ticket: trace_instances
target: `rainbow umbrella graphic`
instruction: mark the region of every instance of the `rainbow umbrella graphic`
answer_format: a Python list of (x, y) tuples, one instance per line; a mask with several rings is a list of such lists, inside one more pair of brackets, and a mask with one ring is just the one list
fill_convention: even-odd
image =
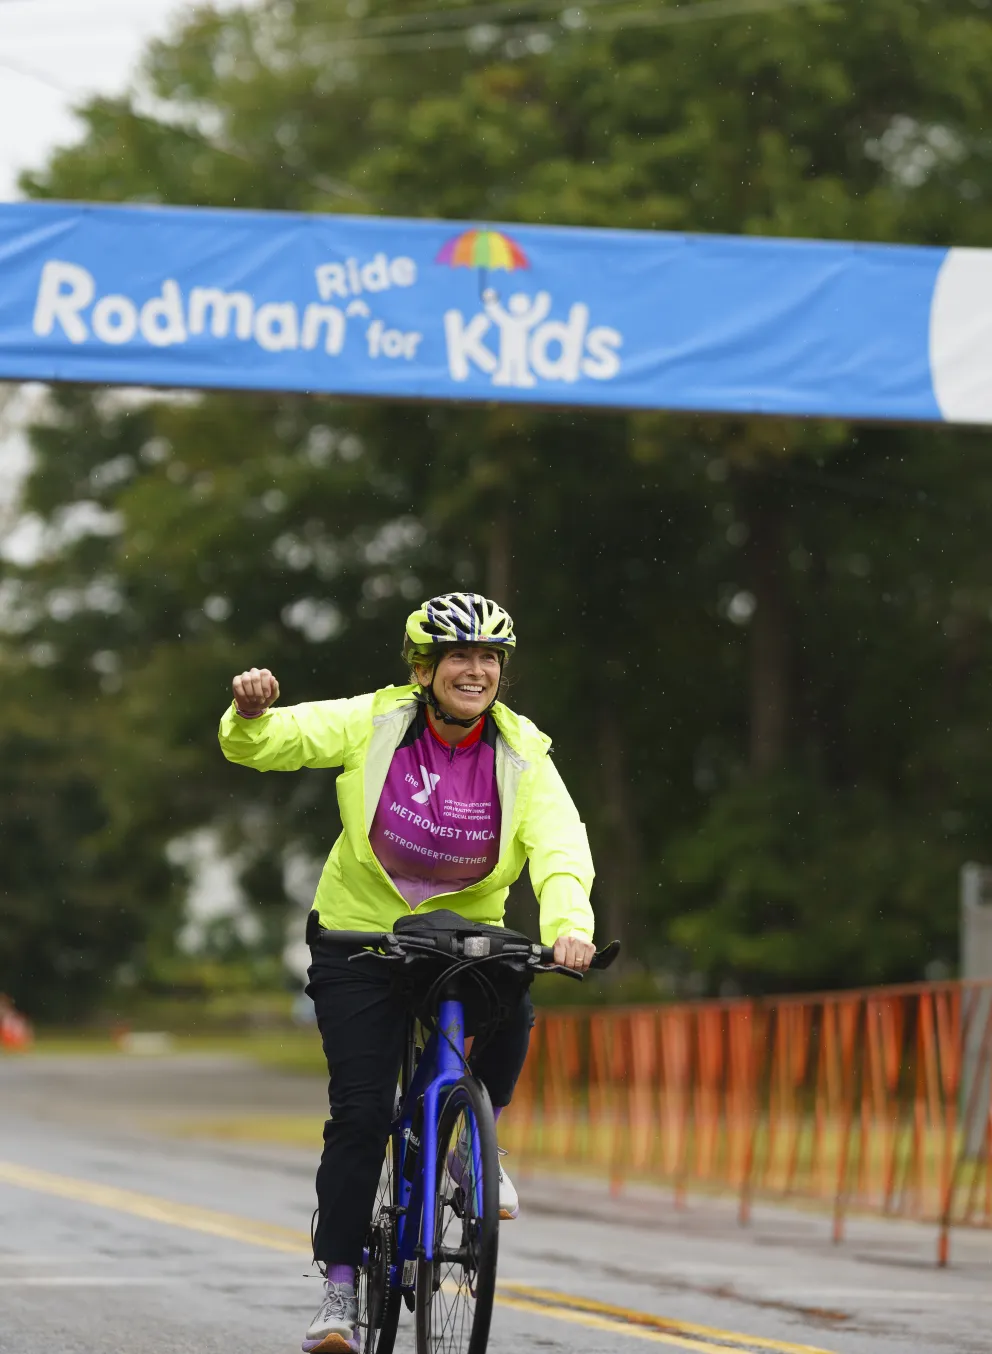
[(480, 270), (480, 295), (484, 289), (487, 272), (497, 270), (514, 271), (531, 267), (528, 258), (515, 241), (501, 231), (472, 228), (447, 241), (436, 257), (436, 263), (454, 267), (473, 267)]

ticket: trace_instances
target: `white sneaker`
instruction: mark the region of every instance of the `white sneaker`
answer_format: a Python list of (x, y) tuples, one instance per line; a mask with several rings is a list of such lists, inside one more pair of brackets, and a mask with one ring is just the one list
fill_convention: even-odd
[(357, 1329), (358, 1314), (356, 1294), (352, 1285), (345, 1283), (334, 1283), (327, 1281), (325, 1287), (325, 1296), (321, 1306), (307, 1330), (302, 1345), (303, 1354), (358, 1354), (360, 1346)]
[[(514, 1220), (519, 1214), (519, 1201), (516, 1189), (500, 1163), (499, 1168), (499, 1216), (501, 1220)], [(463, 1132), (455, 1149), (448, 1153), (448, 1171), (453, 1184), (461, 1185), (464, 1177), (468, 1146)], [(497, 1148), (501, 1159), (506, 1153), (506, 1149)]]
[[(519, 1201), (517, 1192), (512, 1182), (500, 1163), (499, 1172), (499, 1215), (501, 1220), (513, 1220), (519, 1215)], [(499, 1153), (501, 1157), (505, 1154), (505, 1149), (500, 1148)]]

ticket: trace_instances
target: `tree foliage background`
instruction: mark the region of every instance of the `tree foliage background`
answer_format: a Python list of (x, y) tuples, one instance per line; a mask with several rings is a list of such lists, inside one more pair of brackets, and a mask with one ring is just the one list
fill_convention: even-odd
[[(602, 933), (622, 933), (630, 956), (679, 991), (769, 990), (917, 978), (955, 963), (959, 863), (992, 855), (992, 788), (989, 777), (992, 447), (983, 431), (432, 406), (349, 405), (318, 398), (214, 394), (160, 399), (65, 387), (52, 391), (32, 434), (34, 462), (20, 505), (41, 544), (33, 560), (3, 564), (0, 735), (0, 986), (37, 1015), (64, 1016), (110, 1000), (120, 985), (175, 977), (190, 858), (175, 846), (208, 829), (239, 868), (254, 927), (216, 928), (204, 943), (218, 958), (263, 961), (281, 949), (294, 863), (321, 858), (336, 831), (332, 773), (258, 778), (222, 762), (213, 735), (234, 672), (254, 662), (274, 668), (287, 702), (355, 692), (401, 678), (397, 642), (410, 604), (449, 586), (479, 587), (507, 601), (523, 640), (511, 700), (553, 735), (558, 761), (591, 828)], [(555, 18), (546, 4), (420, 7), (391, 0), (265, 0), (235, 12), (199, 9), (149, 52), (133, 92), (83, 107), (84, 137), (23, 181), (30, 196), (985, 245), (992, 225), (991, 26), (986, 0), (889, 0), (683, 8), (601, 0)]]

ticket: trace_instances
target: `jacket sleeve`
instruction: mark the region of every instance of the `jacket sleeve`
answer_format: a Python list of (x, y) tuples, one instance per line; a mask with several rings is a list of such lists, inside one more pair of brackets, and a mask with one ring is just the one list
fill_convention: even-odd
[(551, 946), (561, 935), (574, 934), (593, 940), (594, 918), (589, 899), (594, 870), (585, 827), (565, 786), (550, 757), (544, 757), (535, 765), (532, 789), (520, 834), (528, 859), (530, 878), (540, 905), (540, 924), (542, 943)]
[(222, 751), (229, 761), (264, 771), (274, 770), (293, 771), (303, 768), (332, 768), (344, 764), (348, 743), (348, 731), (350, 720), (363, 698), (357, 698), (315, 702), (280, 708), (271, 708), (255, 719), (246, 719), (238, 715), (233, 702), (220, 721), (219, 738)]

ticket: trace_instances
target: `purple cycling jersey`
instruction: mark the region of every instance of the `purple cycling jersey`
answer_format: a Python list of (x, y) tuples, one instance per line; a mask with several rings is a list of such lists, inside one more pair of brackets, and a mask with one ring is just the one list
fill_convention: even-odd
[(495, 724), (488, 716), (479, 734), (474, 731), (459, 747), (448, 747), (430, 730), (422, 707), (401, 744), (394, 753), (369, 835), (374, 854), (412, 910), (434, 895), (456, 891), (479, 881), (494, 869), (498, 859), (501, 813), (495, 775)]

